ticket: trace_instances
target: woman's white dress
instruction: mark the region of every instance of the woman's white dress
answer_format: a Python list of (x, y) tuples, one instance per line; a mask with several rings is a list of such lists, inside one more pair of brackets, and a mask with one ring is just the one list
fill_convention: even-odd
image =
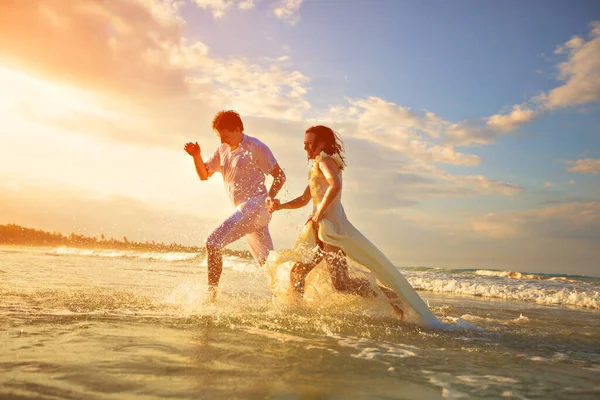
[[(377, 281), (393, 291), (398, 297), (407, 320), (423, 327), (434, 328), (443, 328), (447, 325), (442, 323), (430, 310), (412, 286), (382, 252), (358, 231), (348, 220), (341, 202), (341, 191), (325, 211), (323, 217), (318, 224), (318, 238), (324, 243), (341, 248), (349, 260), (351, 276), (367, 277), (379, 298), (388, 300), (378, 286)], [(281, 298), (293, 298), (290, 284), (290, 270), (295, 262), (310, 263), (317, 254), (318, 248), (313, 224), (306, 224), (293, 249), (270, 252), (265, 267), (270, 279), (270, 287), (274, 294)], [(322, 152), (315, 160), (309, 172), (309, 185), (314, 207), (320, 204), (329, 185), (318, 165), (322, 157), (331, 157), (341, 168), (343, 160), (336, 154), (330, 156)], [(319, 293), (332, 293), (334, 290), (323, 290), (323, 285), (331, 284), (324, 260), (309, 273), (306, 280), (305, 301), (317, 300)], [(340, 180), (342, 173), (340, 168)]]

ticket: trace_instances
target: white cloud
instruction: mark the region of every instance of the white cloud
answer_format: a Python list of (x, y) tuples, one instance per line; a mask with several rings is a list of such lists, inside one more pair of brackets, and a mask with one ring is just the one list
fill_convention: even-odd
[(567, 54), (567, 59), (558, 65), (559, 72), (558, 79), (566, 82), (562, 85), (532, 98), (525, 104), (513, 105), (510, 114), (497, 114), (478, 120), (464, 121), (450, 125), (446, 131), (449, 141), (460, 146), (467, 146), (475, 144), (487, 144), (495, 142), (500, 135), (513, 132), (520, 127), (533, 121), (548, 110), (591, 103), (600, 100), (600, 21), (595, 21), (591, 26), (589, 41), (577, 36), (572, 38), (555, 50), (555, 54)]
[[(75, 83), (84, 89), (59, 104), (52, 100), (57, 89), (51, 86), (45, 90), (43, 83), (29, 85), (33, 96), (22, 95), (16, 100), (18, 114), (30, 121), (68, 132), (109, 137), (119, 142), (129, 142), (137, 145), (178, 146), (183, 137), (192, 138), (205, 131), (210, 135), (210, 120), (216, 109), (233, 108), (241, 113), (249, 128), (259, 132), (278, 154), (284, 154), (289, 144), (289, 136), (306, 128), (306, 117), (311, 107), (306, 98), (310, 78), (297, 71), (287, 69), (277, 60), (250, 61), (244, 58), (215, 58), (204, 43), (187, 41), (181, 33), (185, 23), (177, 16), (177, 2), (156, 2), (145, 0), (128, 11), (116, 9), (109, 14), (118, 32), (111, 47), (98, 49), (108, 55), (84, 76), (102, 76), (114, 54), (121, 54), (124, 66), (114, 65), (116, 71), (127, 71), (130, 55), (138, 58), (135, 74), (105, 74), (105, 82), (123, 98), (95, 96), (97, 88), (94, 83), (83, 78)], [(440, 143), (450, 123), (431, 112), (418, 112), (375, 97), (349, 100), (346, 105), (335, 107), (328, 113), (314, 112), (318, 122), (323, 123), (329, 119), (332, 127), (341, 131), (346, 139), (353, 139), (363, 150), (368, 143), (373, 146), (367, 166), (386, 149), (392, 155), (384, 165), (389, 168), (382, 185), (395, 182), (398, 194), (394, 198), (395, 204), (388, 204), (386, 209), (415, 205), (420, 198), (469, 197), (480, 195), (511, 195), (523, 190), (517, 186), (492, 180), (481, 175), (456, 176), (432, 165), (439, 164), (474, 166), (480, 164), (479, 156), (459, 152), (451, 145)], [(371, 170), (350, 177), (346, 182), (347, 190), (362, 179), (370, 180)], [(89, 42), (85, 41), (63, 51), (81, 51), (94, 45), (91, 37)], [(143, 36), (147, 29), (155, 29), (146, 42), (149, 47), (145, 49), (135, 41)], [(64, 32), (68, 36), (85, 34), (84, 23), (91, 15), (77, 15), (82, 24), (82, 31)], [(51, 76), (69, 71), (72, 65), (58, 63)], [(64, 11), (65, 2), (50, 3), (56, 11)], [(398, 155), (408, 162), (403, 169), (397, 169)], [(278, 121), (279, 127), (270, 130), (264, 128), (271, 121)], [(157, 42), (151, 38), (156, 34), (164, 39)], [(163, 76), (171, 76), (177, 79), (156, 80)], [(254, 117), (260, 118), (260, 124), (250, 123)], [(146, 91), (154, 85), (162, 90)], [(145, 16), (144, 24), (139, 24), (140, 16)], [(42, 107), (45, 102), (58, 107)], [(55, 29), (46, 24), (44, 28), (51, 31)], [(132, 82), (139, 90), (130, 90)], [(82, 95), (86, 101), (77, 101)], [(382, 205), (374, 198), (374, 204)], [(128, 86), (122, 88), (126, 79)]]
[(550, 188), (556, 186), (556, 184), (551, 182), (545, 182), (544, 187), (546, 188)]
[(505, 182), (492, 180), (482, 175), (474, 175), (460, 176), (451, 174), (431, 165), (429, 168), (434, 175), (440, 178), (457, 184), (462, 187), (472, 187), (478, 194), (493, 195), (514, 195), (524, 190), (521, 186)]
[(460, 146), (467, 146), (475, 144), (489, 144), (495, 142), (500, 135), (512, 132), (521, 126), (531, 122), (540, 114), (525, 105), (512, 105), (512, 111), (507, 114), (496, 114), (478, 121), (465, 121), (450, 125), (446, 131), (446, 134), (450, 142)]
[(184, 0), (133, 0), (150, 11), (153, 17), (163, 25), (167, 26), (175, 24), (180, 26), (185, 25), (185, 20), (178, 14), (180, 7), (184, 4)]
[(238, 8), (244, 10), (249, 10), (254, 8), (255, 7), (254, 0), (241, 0), (238, 4)]
[(219, 19), (223, 18), (228, 10), (233, 7), (236, 7), (241, 10), (249, 10), (253, 9), (255, 5), (253, 0), (193, 0), (194, 3), (200, 8), (208, 10), (211, 10), (212, 14), (215, 19)]
[(438, 137), (448, 123), (431, 112), (420, 114), (416, 113), (409, 108), (403, 107), (376, 97), (370, 97), (365, 99), (350, 99), (347, 106), (339, 105), (330, 108), (329, 113), (325, 118), (331, 120), (339, 130), (348, 135), (392, 149), (404, 156), (423, 163), (437, 163), (457, 165), (476, 165), (481, 161), (477, 155), (456, 152), (453, 146), (436, 143), (434, 139)]
[(486, 127), (493, 131), (503, 133), (513, 131), (521, 125), (531, 122), (535, 118), (536, 114), (533, 110), (527, 108), (519, 105), (514, 105), (512, 111), (508, 114), (505, 115), (499, 114), (494, 115), (488, 118), (486, 123)]
[(279, 19), (288, 23), (292, 25), (296, 24), (299, 20), (299, 10), (303, 0), (281, 0), (275, 7), (274, 12), (275, 16)]
[(580, 159), (573, 161), (567, 161), (567, 163), (574, 166), (568, 168), (567, 171), (570, 172), (590, 174), (596, 175), (600, 173), (600, 159), (588, 158), (586, 159)]
[[(170, 136), (165, 134), (197, 132), (197, 123), (223, 107), (235, 108), (245, 116), (272, 117), (282, 119), (298, 119), (311, 107), (306, 98), (309, 79), (301, 73), (281, 65), (279, 61), (269, 62), (262, 59), (260, 63), (241, 58), (215, 58), (205, 44), (186, 40), (182, 34), (186, 23), (178, 14), (181, 1), (165, 0), (146, 0), (99, 2), (92, 0), (65, 2), (57, 0), (38, 0), (38, 6), (44, 6), (44, 13), (29, 4), (14, 3), (16, 18), (8, 18), (5, 13), (0, 13), (0, 35), (11, 38), (10, 45), (0, 48), (0, 56), (17, 70), (43, 77), (39, 84), (23, 83), (31, 90), (42, 95), (35, 97), (16, 87), (14, 91), (13, 107), (17, 104), (21, 115), (66, 129), (84, 132), (103, 132), (116, 139), (128, 141), (142, 139), (151, 142), (163, 142)], [(44, 90), (46, 78), (50, 82), (65, 81), (94, 97), (94, 109), (84, 110), (72, 103), (75, 112), (55, 114), (49, 111), (59, 106), (54, 99), (56, 91), (68, 90), (60, 85)], [(33, 31), (24, 31), (21, 26), (32, 26)], [(97, 39), (106, 34), (106, 41)], [(90, 57), (80, 57), (84, 53)]]
[(600, 202), (588, 202), (586, 203), (573, 203), (552, 207), (487, 214), (482, 217), (472, 218), (471, 223), (475, 231), (492, 237), (501, 238), (534, 237), (538, 238), (544, 237), (582, 239), (596, 241), (600, 240)]
[(490, 179), (482, 175), (456, 175), (448, 172), (435, 164), (442, 164), (464, 166), (477, 166), (480, 161), (479, 157), (472, 154), (457, 152), (451, 144), (441, 144), (444, 130), (450, 123), (430, 112), (420, 113), (376, 97), (371, 97), (364, 99), (349, 99), (347, 105), (338, 105), (330, 107), (328, 114), (315, 119), (312, 123), (326, 123), (336, 130), (346, 142), (348, 151), (352, 153), (351, 169), (365, 165), (372, 165), (374, 159), (378, 160), (377, 174), (373, 174), (372, 168), (367, 168), (352, 176), (347, 182), (347, 188), (355, 183), (360, 188), (355, 195), (361, 199), (365, 198), (365, 193), (379, 193), (383, 190), (393, 194), (387, 203), (377, 199), (371, 199), (366, 202), (374, 205), (383, 212), (397, 213), (398, 203), (403, 207), (415, 205), (417, 201), (427, 198), (470, 197), (481, 195), (514, 195), (524, 190), (520, 186)]
[(565, 81), (564, 84), (551, 90), (547, 94), (543, 94), (538, 98), (542, 105), (550, 109), (586, 104), (600, 100), (600, 21), (591, 23), (591, 30), (587, 41), (580, 37), (574, 37), (556, 49), (555, 54), (567, 54), (567, 59), (558, 65), (559, 72), (558, 79)]
[(583, 38), (576, 36), (574, 36), (562, 46), (559, 46), (555, 49), (554, 54), (562, 54), (570, 52), (571, 50), (579, 48), (585, 44), (585, 40)]
[(214, 18), (219, 19), (225, 15), (225, 11), (229, 8), (234, 4), (234, 0), (194, 0), (194, 2), (199, 8), (211, 10)]
[(283, 69), (276, 65), (263, 66), (241, 59), (215, 59), (205, 60), (196, 66), (188, 79), (189, 86), (194, 97), (205, 100), (217, 107), (224, 108), (231, 107), (246, 115), (298, 120), (302, 119), (303, 114), (312, 107), (305, 96), (308, 90), (306, 86), (310, 79), (298, 71), (291, 71)]
[(174, 95), (180, 95), (186, 92), (184, 71), (170, 63), (170, 49), (180, 45), (185, 23), (177, 14), (181, 2), (161, 0), (109, 1), (80, 0), (76, 2), (55, 0), (33, 0), (26, 2), (12, 2), (10, 13), (0, 12), (0, 36), (12, 38), (0, 47), (3, 64), (11, 67), (104, 92), (119, 92), (140, 97)]

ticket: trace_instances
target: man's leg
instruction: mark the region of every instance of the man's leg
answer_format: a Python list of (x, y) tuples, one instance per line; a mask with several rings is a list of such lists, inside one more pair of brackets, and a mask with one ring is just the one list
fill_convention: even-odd
[(216, 294), (223, 268), (221, 249), (233, 242), (256, 230), (256, 226), (252, 210), (246, 208), (242, 206), (238, 206), (230, 217), (225, 220), (222, 224), (210, 233), (205, 242), (207, 253), (208, 279), (208, 286), (210, 294), (209, 300), (213, 301), (216, 297)]
[(216, 298), (217, 289), (222, 271), (222, 256), (221, 251), (217, 248), (207, 244), (206, 246), (207, 256), (208, 277), (208, 281), (209, 301), (213, 302)]
[(270, 251), (274, 249), (272, 241), (269, 230), (268, 225), (262, 227), (257, 230), (246, 235), (245, 239), (250, 248), (250, 252), (257, 263), (262, 266), (265, 262), (267, 258)]

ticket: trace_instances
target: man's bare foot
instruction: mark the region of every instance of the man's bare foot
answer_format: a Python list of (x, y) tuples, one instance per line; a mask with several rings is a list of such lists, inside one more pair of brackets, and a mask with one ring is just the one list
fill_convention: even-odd
[(218, 288), (210, 286), (208, 289), (207, 296), (205, 303), (209, 304), (216, 303), (217, 289)]

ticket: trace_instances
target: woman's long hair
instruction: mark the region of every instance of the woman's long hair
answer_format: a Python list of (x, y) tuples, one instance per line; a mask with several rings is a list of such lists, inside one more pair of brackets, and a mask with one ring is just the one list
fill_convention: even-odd
[(315, 134), (319, 141), (325, 144), (323, 151), (329, 155), (338, 154), (342, 161), (341, 170), (346, 166), (346, 159), (344, 150), (344, 146), (342, 141), (336, 133), (330, 128), (326, 126), (320, 125), (316, 125), (318, 126), (313, 126), (307, 129), (305, 133), (311, 133)]

